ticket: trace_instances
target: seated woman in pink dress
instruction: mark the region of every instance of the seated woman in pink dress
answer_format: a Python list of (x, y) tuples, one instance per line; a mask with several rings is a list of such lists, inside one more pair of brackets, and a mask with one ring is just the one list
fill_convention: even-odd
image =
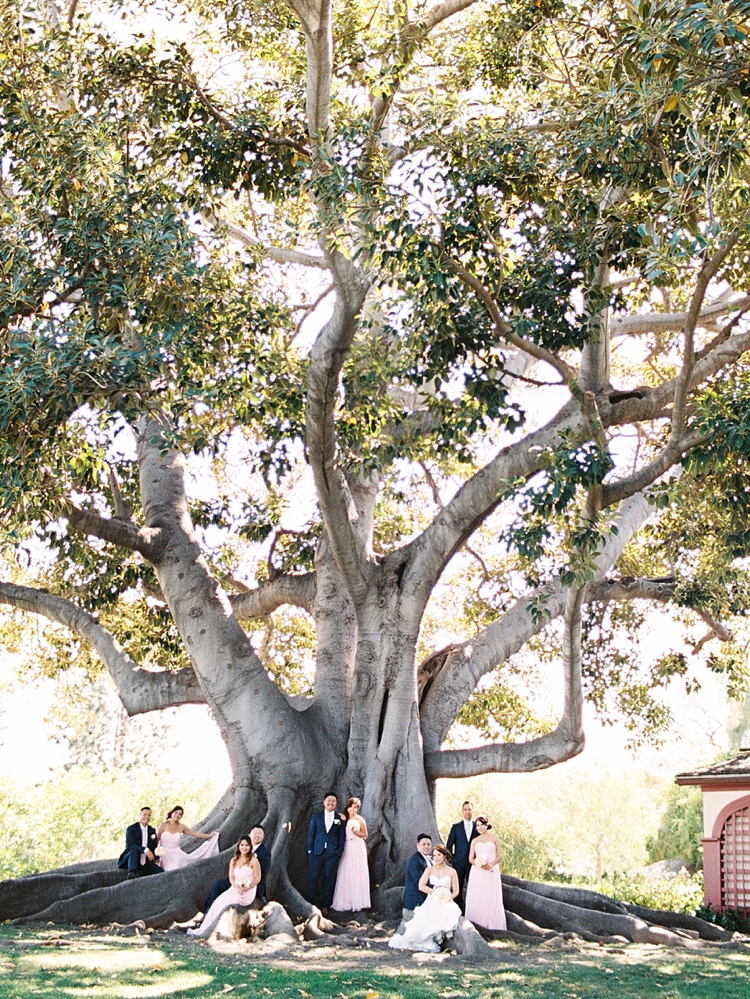
[[(175, 806), (168, 813), (157, 831), (157, 842), (156, 855), (161, 861), (161, 865), (164, 871), (169, 871), (181, 868), (205, 858), (218, 855), (219, 850), (218, 829), (209, 834), (194, 831), (183, 824), (182, 819), (185, 810), (180, 806)], [(209, 841), (197, 850), (189, 854), (181, 849), (180, 844), (182, 834)]]
[(470, 921), (486, 929), (495, 930), (503, 930), (508, 929), (503, 901), (500, 865), (503, 853), (501, 844), (497, 836), (490, 831), (492, 827), (484, 817), (478, 817), (475, 821), (479, 836), (472, 841), (469, 854), (470, 872), (466, 889), (465, 914)]
[(229, 865), (229, 874), (230, 888), (217, 897), (205, 915), (200, 926), (187, 931), (190, 935), (203, 938), (208, 937), (214, 928), (222, 912), (233, 905), (248, 906), (254, 901), (261, 876), (260, 866), (248, 837), (243, 837), (238, 843), (235, 853)]
[(358, 813), (361, 806), (360, 798), (350, 797), (347, 802), (345, 812), (347, 818), (344, 849), (338, 865), (337, 878), (332, 904), (333, 909), (339, 911), (358, 911), (370, 908), (370, 884), (366, 841), (368, 833), (365, 819)]

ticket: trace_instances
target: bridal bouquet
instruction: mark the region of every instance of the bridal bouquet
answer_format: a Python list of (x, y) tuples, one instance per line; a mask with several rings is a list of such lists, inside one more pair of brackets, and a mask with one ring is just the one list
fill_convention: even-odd
[(154, 856), (158, 858), (165, 856), (167, 851), (164, 846), (159, 845), (155, 848), (154, 852)]
[(237, 878), (235, 882), (236, 887), (242, 892), (252, 887), (253, 879), (248, 877), (244, 877), (240, 878)]
[(452, 895), (449, 889), (440, 885), (432, 891), (431, 897), (436, 903), (444, 904), (452, 901)]

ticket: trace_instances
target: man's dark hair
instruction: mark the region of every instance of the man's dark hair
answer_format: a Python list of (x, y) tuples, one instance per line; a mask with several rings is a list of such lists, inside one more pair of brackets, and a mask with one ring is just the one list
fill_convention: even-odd
[(152, 811), (151, 807), (149, 806), (142, 806), (139, 811), (141, 812), (144, 810)]
[(431, 834), (423, 833), (422, 833), (417, 836), (416, 842), (419, 843), (421, 840), (426, 839), (432, 840)]
[(323, 800), (330, 796), (336, 798), (338, 801), (336, 793), (332, 791), (330, 791), (323, 796)]
[(251, 832), (255, 829), (260, 829), (264, 834), (265, 836), (265, 831), (262, 825), (261, 824), (257, 824), (252, 827), (251, 828)]
[(473, 809), (473, 805), (472, 802), (467, 800), (468, 801), (464, 801), (461, 807), (463, 808), (466, 805), (468, 805), (472, 807)]

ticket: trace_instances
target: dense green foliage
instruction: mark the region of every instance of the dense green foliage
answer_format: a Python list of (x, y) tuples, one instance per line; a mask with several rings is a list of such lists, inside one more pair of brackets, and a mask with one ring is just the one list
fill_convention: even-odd
[(696, 914), (701, 918), (711, 923), (719, 926), (730, 931), (734, 931), (747, 934), (750, 929), (750, 921), (746, 918), (741, 910), (728, 908), (720, 912), (710, 907), (701, 904), (698, 909)]
[[(343, 367), (335, 429), (339, 455), (352, 477), (375, 470), (383, 481), (375, 538), (379, 556), (409, 541), (466, 478), (518, 433), (537, 425), (558, 402), (560, 384), (582, 405), (581, 387), (566, 374), (600, 329), (605, 306), (614, 319), (646, 308), (686, 310), (699, 269), (731, 236), (737, 244), (716, 276), (716, 288), (747, 289), (750, 125), (747, 0), (575, 3), (562, 0), (477, 2), (446, 30), (424, 36), (369, 0), (335, 4), (330, 134), (315, 149), (305, 122), (305, 55), (300, 24), (285, 3), (174, 3), (175, 37), (139, 30), (140, 6), (117, 6), (125, 21), (117, 31), (108, 8), (76, 3), (69, 20), (1, 0), (5, 48), (0, 59), (0, 271), (0, 548), (7, 579), (48, 589), (95, 611), (136, 661), (147, 667), (176, 668), (188, 662), (168, 613), (154, 598), (154, 575), (139, 555), (83, 542), (65, 522), (72, 501), (102, 513), (111, 507), (110, 464), (137, 523), (142, 519), (128, 421), (159, 409), (171, 418), (170, 441), (193, 456), (208, 489), (194, 489), (192, 512), (213, 573), (226, 585), (310, 568), (323, 528), (313, 506), (287, 530), (304, 475), (305, 383), (311, 339), (324, 320), (328, 279), (267, 260), (268, 247), (319, 255), (321, 244), (356, 261), (372, 291)], [(562, 437), (531, 481), (507, 481), (479, 537), (477, 565), (461, 554), (444, 576), (450, 595), (436, 593), (421, 635), (425, 655), (450, 602), (450, 640), (469, 638), (535, 586), (588, 581), (614, 509), (582, 525), (583, 500), (658, 452), (669, 433), (668, 408), (634, 424), (638, 445), (623, 444), (593, 416), (588, 439)], [(745, 615), (749, 590), (746, 473), (750, 442), (746, 364), (697, 387), (685, 424), (704, 438), (682, 461), (682, 476), (653, 487), (662, 515), (625, 554), (619, 567), (628, 576), (671, 577), (682, 623), (698, 608), (722, 619)], [(661, 735), (671, 720), (660, 693), (676, 678), (695, 691), (702, 664), (725, 676), (731, 692), (740, 697), (748, 679), (743, 636), (692, 662), (682, 641), (651, 660), (628, 652), (644, 618), (643, 608), (591, 607), (584, 626), (584, 679), (587, 697), (604, 720), (625, 717), (634, 741)], [(508, 659), (467, 704), (459, 720), (487, 738), (534, 736), (550, 729), (548, 703), (538, 703), (539, 665), (559, 651), (559, 630), (553, 624), (524, 656)], [(614, 337), (612, 381), (623, 394), (660, 383), (679, 370), (683, 331), (647, 332), (639, 344)], [(308, 617), (282, 616), (254, 636), (279, 684), (292, 693), (309, 692), (313, 635)], [(96, 672), (89, 652), (54, 628), (32, 644), (16, 618), (3, 618), (3, 641), (50, 675), (72, 662)], [(553, 365), (524, 382), (508, 363), (518, 343)], [(394, 148), (387, 151), (372, 120), (376, 102), (385, 101)], [(738, 317), (725, 330), (706, 329), (695, 346), (700, 357), (731, 333)], [(535, 620), (546, 621), (544, 598), (528, 603)], [(602, 266), (630, 280), (600, 279)]]
[(666, 794), (667, 806), (657, 833), (646, 842), (650, 863), (668, 859), (681, 859), (694, 870), (702, 870), (703, 860), (701, 841), (703, 837), (703, 802), (700, 787), (683, 787), (672, 785)]
[(615, 874), (603, 877), (599, 890), (616, 899), (653, 909), (679, 912), (694, 915), (701, 904), (704, 896), (702, 878), (692, 876), (685, 871), (659, 879), (655, 879), (636, 874)]

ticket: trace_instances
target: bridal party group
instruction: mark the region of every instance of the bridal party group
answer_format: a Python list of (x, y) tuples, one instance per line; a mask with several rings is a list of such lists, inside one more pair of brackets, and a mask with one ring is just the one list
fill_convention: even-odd
[[(472, 923), (489, 930), (506, 930), (500, 870), (503, 849), (486, 816), (475, 816), (471, 801), (462, 805), (462, 818), (452, 825), (445, 844), (434, 842), (430, 833), (417, 833), (415, 851), (406, 864), (401, 928), (388, 944), (395, 949), (435, 951), (455, 931), (463, 912)], [(367, 910), (371, 904), (367, 846), (368, 830), (358, 797), (349, 797), (341, 814), (335, 794), (326, 794), (322, 809), (311, 816), (307, 840), (308, 866), (307, 899), (325, 915), (331, 910), (343, 912)], [(126, 830), (126, 845), (118, 863), (132, 878), (174, 870), (219, 853), (217, 829), (211, 833), (195, 832), (182, 822), (184, 811), (177, 805), (167, 812), (158, 830), (150, 826), (151, 810), (144, 806), (137, 821)], [(204, 916), (201, 924), (187, 932), (206, 937), (213, 929), (222, 911), (233, 905), (249, 905), (256, 900), (265, 900), (265, 885), (272, 861), (271, 851), (264, 845), (264, 830), (259, 824), (239, 840), (225, 878), (215, 882), (203, 908)], [(180, 848), (182, 835), (207, 841), (190, 854)]]

